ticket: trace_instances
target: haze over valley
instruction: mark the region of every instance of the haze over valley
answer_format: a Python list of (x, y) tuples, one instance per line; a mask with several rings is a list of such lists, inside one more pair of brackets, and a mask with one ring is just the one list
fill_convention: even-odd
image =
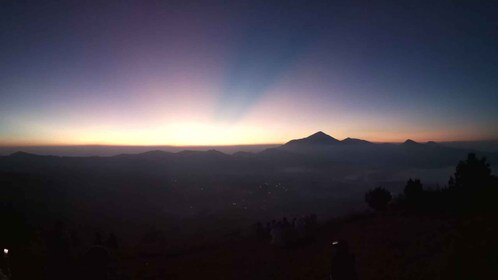
[[(298, 216), (314, 212), (322, 218), (339, 216), (365, 208), (362, 195), (367, 190), (378, 185), (385, 186), (394, 193), (400, 193), (407, 178), (423, 178), (426, 187), (438, 188), (446, 185), (456, 163), (474, 150), (449, 147), (435, 142), (419, 143), (409, 140), (400, 144), (378, 144), (358, 139), (347, 138), (340, 141), (322, 132), (318, 132), (305, 138), (290, 141), (283, 145), (256, 152), (236, 152), (229, 154), (214, 150), (201, 151), (187, 150), (172, 152), (156, 150), (135, 154), (121, 154), (113, 156), (83, 157), (52, 156), (31, 154), (20, 151), (0, 158), (0, 170), (4, 182), (10, 182), (2, 191), (26, 203), (42, 204), (45, 210), (33, 209), (41, 224), (58, 219), (70, 219), (88, 223), (95, 227), (123, 226), (131, 232), (153, 225), (168, 225), (169, 229), (185, 226), (186, 221), (219, 220), (236, 228), (240, 226), (245, 227), (265, 217)], [(498, 153), (479, 152), (493, 163), (498, 162)], [(141, 224), (138, 228), (131, 224)], [(127, 211), (131, 207), (134, 211)]]

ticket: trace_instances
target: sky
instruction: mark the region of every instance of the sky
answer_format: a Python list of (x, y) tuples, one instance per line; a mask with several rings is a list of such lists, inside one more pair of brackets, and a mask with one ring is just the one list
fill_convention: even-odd
[(438, 141), (498, 139), (498, 2), (493, 1), (265, 1), (31, 1), (0, 1), (0, 145), (220, 145), (281, 143), (322, 130), (339, 139), (353, 137), (379, 142), (398, 142), (408, 138), (420, 141)]

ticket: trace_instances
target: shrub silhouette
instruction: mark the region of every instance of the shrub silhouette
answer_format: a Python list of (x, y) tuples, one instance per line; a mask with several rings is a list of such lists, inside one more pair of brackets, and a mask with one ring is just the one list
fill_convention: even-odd
[(365, 202), (373, 209), (379, 211), (384, 210), (386, 209), (389, 202), (391, 201), (392, 197), (391, 193), (387, 190), (381, 187), (378, 187), (374, 189), (369, 191), (365, 194)]

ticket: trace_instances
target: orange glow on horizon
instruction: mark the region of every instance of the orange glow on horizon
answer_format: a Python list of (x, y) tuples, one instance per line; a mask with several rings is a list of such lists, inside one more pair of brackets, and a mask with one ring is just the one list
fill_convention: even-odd
[[(21, 146), (139, 146), (197, 147), (259, 145), (279, 145), (294, 139), (304, 138), (318, 131), (307, 131), (296, 133), (292, 133), (288, 131), (276, 132), (272, 134), (264, 133), (253, 126), (246, 130), (237, 127), (225, 128), (221, 126), (214, 126), (192, 123), (190, 125), (180, 126), (173, 126), (148, 130), (144, 129), (138, 129), (134, 131), (123, 130), (111, 131), (75, 131), (47, 139), (0, 139), (0, 146), (6, 147)], [(370, 133), (359, 135), (348, 135), (344, 133), (333, 133), (323, 130), (324, 132), (337, 139), (342, 140), (348, 137), (361, 139), (376, 143), (401, 143), (409, 139), (422, 143), (430, 141), (440, 142), (459, 141), (473, 141), (496, 140), (491, 138), (481, 137), (477, 135), (457, 135), (444, 137), (444, 135), (432, 134), (407, 135), (393, 133), (375, 137)]]

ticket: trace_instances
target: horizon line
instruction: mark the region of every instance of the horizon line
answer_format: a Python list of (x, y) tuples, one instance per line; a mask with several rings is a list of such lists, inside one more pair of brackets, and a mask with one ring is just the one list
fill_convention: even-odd
[[(229, 147), (260, 146), (270, 146), (283, 145), (290, 141), (295, 140), (302, 139), (304, 138), (296, 138), (285, 142), (275, 143), (266, 143), (244, 144), (208, 144), (186, 145), (162, 144), (103, 144), (99, 143), (77, 144), (0, 144), (0, 148), (30, 147), (161, 147), (184, 148), (193, 147), (197, 148), (206, 147)], [(462, 140), (445, 140), (441, 141), (427, 140), (415, 140), (412, 138), (408, 138), (404, 140), (392, 141), (372, 141), (360, 138), (351, 137), (347, 137), (338, 141), (343, 141), (348, 138), (363, 140), (373, 143), (378, 144), (399, 144), (409, 140), (419, 143), (426, 143), (430, 142), (443, 143), (466, 142), (489, 142), (498, 141), (498, 138), (486, 139)], [(303, 137), (305, 138), (309, 136)]]

